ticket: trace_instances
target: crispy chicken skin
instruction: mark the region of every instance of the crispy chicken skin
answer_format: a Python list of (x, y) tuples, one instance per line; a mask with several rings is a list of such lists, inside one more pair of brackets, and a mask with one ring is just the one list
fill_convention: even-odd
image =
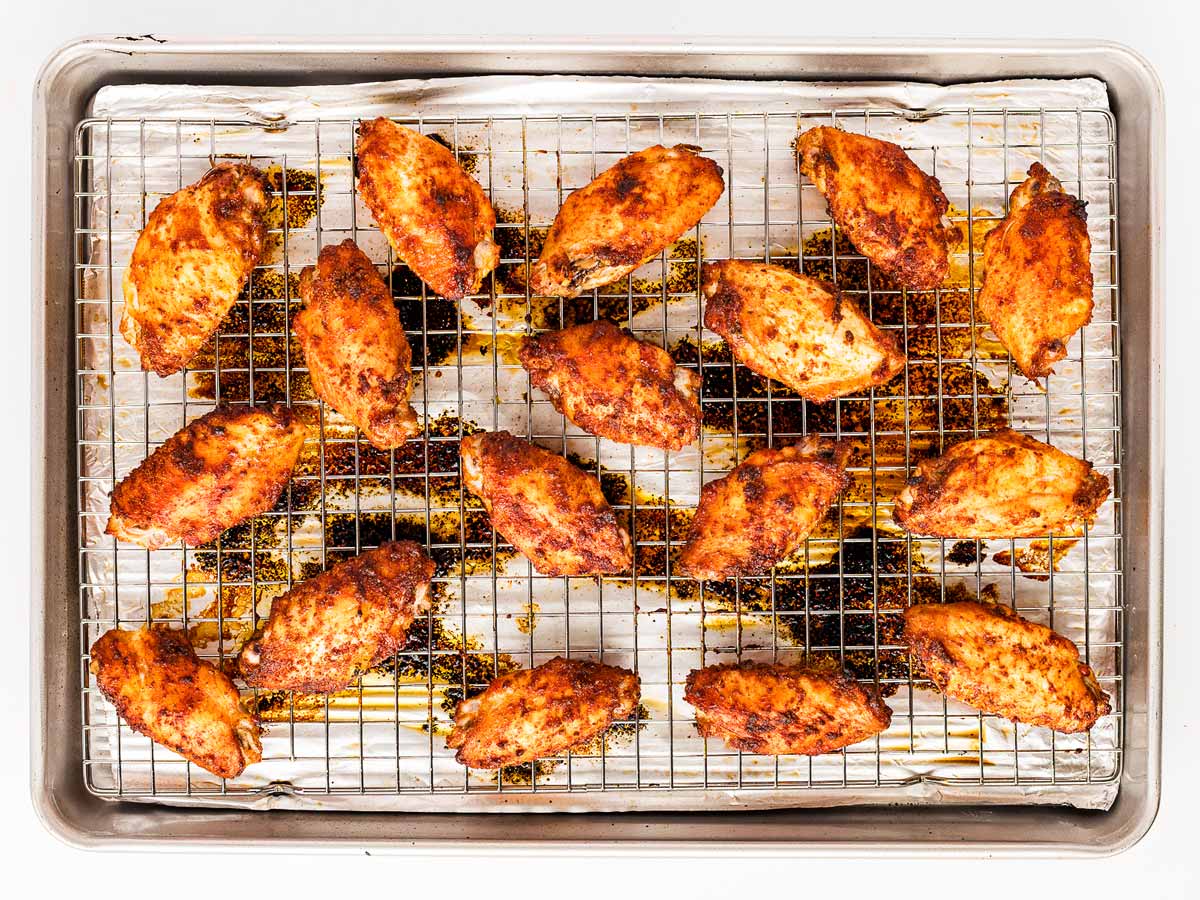
[(434, 292), (453, 301), (478, 292), (485, 276), (495, 268), (501, 255), (493, 237), (496, 222), (494, 210), (480, 185), (464, 171), (452, 152), (431, 139), (382, 117), (361, 123), (356, 148), (356, 169), (359, 193), (399, 258)]
[(565, 458), (503, 431), (474, 434), (463, 439), (460, 448), (464, 486), (482, 501), (496, 531), (525, 555), (539, 573), (546, 575), (591, 575), (614, 574), (630, 571), (633, 561), (631, 540), (603, 495), (599, 481), (571, 464)]
[(250, 165), (222, 163), (194, 183), (161, 200), (149, 216), (135, 246), (123, 280), (124, 310), (120, 325), (121, 334), (140, 353), (142, 368), (164, 377), (184, 368), (220, 325), (263, 255), (267, 230), (265, 218), (271, 189), (263, 173)]
[(474, 768), (495, 769), (557, 755), (597, 737), (616, 721), (630, 718), (636, 710), (640, 694), (640, 680), (634, 672), (592, 661), (557, 657), (533, 669), (514, 671), (495, 680), (480, 694), (459, 704), (447, 747), (457, 750), (457, 762)]
[(274, 600), (266, 626), (242, 648), (238, 669), (249, 687), (314, 693), (338, 691), (348, 686), (364, 671), (402, 648), (413, 620), (430, 609), (429, 588), (435, 565), (418, 544), (410, 541), (390, 542), (339, 563)]
[(667, 248), (701, 220), (705, 213), (715, 205), (725, 189), (720, 165), (699, 155), (696, 148), (681, 144), (671, 148), (655, 145), (625, 157), (586, 186), (570, 194), (559, 211), (548, 234), (539, 259), (530, 269), (530, 286), (538, 294), (572, 298), (623, 277)]
[(800, 172), (809, 178), (826, 198), (833, 219), (847, 234), (858, 250), (895, 282), (912, 290), (931, 290), (944, 282), (949, 270), (948, 243), (955, 230), (942, 224), (949, 205), (937, 179), (924, 173), (897, 144), (828, 127), (815, 127), (801, 134), (796, 145)]
[(810, 435), (794, 446), (757, 450), (726, 476), (702, 486), (699, 506), (687, 541), (676, 564), (676, 572), (698, 580), (722, 580), (745, 575), (761, 575), (798, 548), (852, 479), (844, 472), (850, 449), (847, 443)]
[(1017, 722), (1052, 728), (1065, 734), (1088, 731), (1100, 717), (1112, 712), (1108, 695), (1102, 691), (1091, 669), (1080, 660), (1077, 647), (1065, 637), (1044, 626), (1024, 619), (1008, 608), (997, 604), (968, 601), (943, 604), (924, 604), (911, 607), (905, 613), (905, 636), (911, 650), (937, 688), (949, 697)]
[(778, 380), (813, 402), (821, 402), (884, 384), (903, 370), (906, 360), (894, 337), (876, 327), (858, 308), (855, 303), (828, 284), (778, 266), (739, 260), (726, 260), (702, 265), (701, 290), (705, 298), (704, 326), (723, 337), (738, 360), (760, 374)]
[(1109, 480), (1088, 462), (1073, 457), (1045, 443), (1007, 429), (953, 445), (941, 457), (919, 461), (915, 474), (895, 500), (894, 518), (905, 531), (915, 534), (964, 539), (982, 539), (1079, 534), (1091, 522), (1110, 492)]
[(321, 249), (316, 267), (308, 266), (301, 273), (299, 290), (305, 306), (293, 317), (293, 328), (302, 349), (316, 394), (356, 424), (373, 445), (384, 450), (397, 447), (420, 432), (419, 420), (409, 402), (412, 390), (411, 351), (389, 290), (370, 261), (351, 239)]
[(546, 393), (557, 410), (586, 432), (622, 443), (678, 450), (695, 441), (699, 435), (701, 416), (698, 394), (701, 379), (695, 372), (676, 366), (669, 353), (655, 345), (635, 339), (611, 322), (602, 320), (524, 339), (519, 354), (520, 362), (529, 373), (532, 384)]
[(90, 669), (100, 689), (131, 728), (222, 778), (233, 778), (261, 758), (260, 728), (256, 719), (244, 708), (234, 683), (214, 665), (198, 658), (183, 631), (156, 628), (133, 631), (113, 629), (101, 636), (90, 648)]
[(806, 666), (745, 662), (707, 667), (691, 671), (687, 678), (684, 699), (696, 708), (696, 727), (702, 737), (720, 737), (732, 748), (756, 754), (792, 754), (815, 755), (832, 752), (878, 734), (889, 726), (892, 714), (875, 687), (865, 687), (844, 672), (832, 666)]
[(161, 445), (114, 488), (106, 533), (153, 550), (180, 540), (194, 546), (211, 540), (227, 529), (272, 507), (289, 481), (305, 438), (306, 428), (290, 409), (277, 403), (259, 407), (221, 406), (190, 423)]
[(1037, 162), (1028, 169), (1028, 178), (1011, 193), (1008, 216), (987, 234), (984, 245), (984, 279), (978, 301), (980, 310), (1011, 355), (1018, 369), (1031, 381), (1051, 375), (1055, 363), (1067, 356), (1066, 341), (1091, 320), (1093, 308), (1093, 278), (1090, 262), (1091, 244), (1086, 222), (1086, 204), (1063, 190), (1062, 183)]

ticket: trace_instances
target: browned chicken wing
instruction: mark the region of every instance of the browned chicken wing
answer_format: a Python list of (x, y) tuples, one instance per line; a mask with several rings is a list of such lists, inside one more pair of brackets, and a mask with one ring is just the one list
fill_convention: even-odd
[(979, 309), (1012, 356), (1017, 368), (1033, 381), (1051, 375), (1054, 363), (1066, 357), (1066, 341), (1091, 320), (1093, 308), (1093, 278), (1090, 262), (1091, 244), (1086, 222), (1086, 204), (1063, 190), (1062, 184), (1037, 162), (1028, 169), (1028, 178), (1011, 193), (1008, 216), (986, 236), (984, 247), (984, 280), (979, 296)]
[(132, 631), (114, 629), (105, 633), (90, 647), (91, 670), (101, 691), (131, 728), (222, 778), (235, 778), (249, 765), (261, 760), (260, 728), (256, 719), (246, 710), (232, 681), (214, 665), (198, 658), (183, 631), (159, 629)]
[(631, 540), (603, 495), (599, 481), (556, 454), (502, 431), (474, 434), (463, 439), (460, 446), (463, 484), (484, 503), (496, 531), (528, 557), (536, 570), (543, 575), (582, 575), (615, 574), (629, 571), (633, 563)]
[(640, 693), (640, 679), (631, 671), (590, 661), (557, 657), (533, 669), (511, 672), (493, 681), (482, 693), (459, 704), (447, 747), (457, 750), (456, 761), (473, 768), (494, 769), (558, 755), (593, 739), (606, 730), (613, 722), (629, 718), (636, 710)]
[(948, 245), (954, 229), (942, 224), (949, 205), (937, 179), (924, 173), (897, 144), (829, 127), (815, 127), (801, 134), (796, 144), (800, 171), (811, 180), (826, 199), (833, 219), (847, 234), (858, 250), (885, 274), (905, 288), (929, 291), (944, 282), (949, 270)]
[(844, 472), (850, 449), (848, 444), (810, 435), (794, 446), (756, 451), (725, 477), (703, 485), (699, 505), (688, 540), (679, 557), (676, 572), (700, 580), (724, 580), (738, 576), (763, 574), (799, 547), (852, 479)]
[(892, 714), (875, 687), (865, 687), (835, 666), (806, 666), (745, 662), (700, 668), (689, 673), (683, 698), (696, 708), (696, 727), (702, 737), (720, 737), (734, 749), (757, 754), (792, 754), (815, 755), (832, 752), (878, 734), (889, 726)]
[(273, 507), (289, 480), (305, 438), (306, 428), (290, 409), (277, 403), (261, 407), (221, 406), (190, 423), (162, 444), (113, 489), (107, 534), (152, 549), (181, 540), (193, 546), (210, 541), (226, 529)]
[(944, 604), (924, 604), (908, 608), (905, 617), (905, 635), (911, 650), (937, 688), (947, 696), (1014, 721), (1070, 733), (1086, 731), (1111, 710), (1108, 695), (1102, 691), (1090, 667), (1080, 660), (1077, 648), (1070, 640), (1046, 627), (1021, 618), (1014, 611), (996, 604), (969, 601)]
[(253, 166), (227, 163), (216, 166), (197, 182), (162, 200), (150, 214), (136, 244), (123, 280), (124, 310), (119, 330), (140, 355), (143, 369), (165, 376), (183, 369), (214, 332), (233, 305), (263, 253), (267, 231), (265, 219), (270, 189), (265, 175)]
[(698, 394), (700, 379), (696, 372), (676, 366), (670, 355), (660, 347), (635, 339), (612, 323), (601, 320), (525, 339), (520, 350), (520, 362), (529, 373), (533, 385), (548, 394), (555, 408), (584, 431), (619, 442), (676, 451), (696, 440), (699, 434), (701, 415)]
[(903, 370), (906, 360), (894, 337), (876, 327), (850, 299), (826, 283), (774, 265), (737, 260), (703, 264), (701, 289), (705, 297), (704, 326), (725, 338), (736, 358), (756, 372), (780, 381), (811, 401), (821, 402), (884, 384)]
[(244, 646), (239, 659), (239, 671), (248, 685), (260, 688), (309, 692), (329, 692), (344, 689), (364, 671), (402, 648), (412, 621), (429, 610), (429, 585), (436, 566), (419, 545), (410, 541), (389, 542), (335, 565), (321, 574), (292, 588), (274, 601), (263, 631)]
[(1075, 458), (1051, 446), (1009, 429), (955, 444), (939, 457), (921, 461), (905, 489), (895, 498), (895, 520), (909, 533), (961, 539), (981, 539), (1080, 534), (1085, 524), (1091, 522), (1110, 492), (1109, 480), (1088, 462)]
[(530, 284), (535, 293), (570, 298), (621, 278), (663, 251), (698, 223), (725, 191), (721, 167), (698, 154), (697, 149), (683, 144), (670, 148), (656, 145), (627, 156), (583, 188), (573, 192), (563, 203), (548, 234), (541, 255), (530, 271)]
[(301, 273), (299, 290), (305, 306), (293, 319), (293, 328), (302, 349), (316, 394), (356, 424), (374, 446), (385, 450), (398, 447), (421, 430), (409, 400), (412, 391), (411, 350), (389, 290), (367, 256), (349, 239), (339, 245), (322, 247), (316, 267), (306, 267)]
[(496, 267), (500, 257), (493, 235), (496, 222), (494, 210), (480, 185), (464, 171), (452, 152), (431, 139), (382, 117), (361, 123), (356, 148), (356, 166), (359, 193), (399, 258), (433, 291), (453, 301), (478, 292), (484, 277)]

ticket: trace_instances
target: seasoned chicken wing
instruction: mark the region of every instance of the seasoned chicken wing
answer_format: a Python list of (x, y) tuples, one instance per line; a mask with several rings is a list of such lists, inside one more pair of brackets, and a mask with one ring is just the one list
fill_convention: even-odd
[(796, 145), (800, 172), (809, 178), (826, 198), (833, 220), (845, 231), (858, 250), (885, 274), (905, 288), (929, 291), (944, 282), (949, 270), (948, 245), (956, 230), (942, 223), (949, 205), (937, 179), (924, 173), (899, 145), (830, 127), (815, 127), (801, 134)]
[(705, 667), (688, 673), (684, 699), (696, 708), (696, 727), (702, 737), (720, 737), (734, 749), (757, 754), (792, 754), (817, 755), (841, 749), (879, 733), (889, 726), (892, 713), (874, 686), (866, 687), (835, 666), (741, 663)]
[(90, 648), (90, 669), (100, 689), (131, 728), (222, 778), (233, 778), (261, 758), (260, 728), (256, 719), (246, 710), (232, 681), (213, 664), (199, 659), (183, 631), (156, 628), (133, 631), (113, 629), (101, 636)]
[(402, 648), (412, 621), (429, 610), (429, 586), (436, 566), (419, 545), (410, 541), (389, 542), (342, 562), (275, 599), (263, 630), (245, 645), (239, 657), (239, 670), (246, 683), (252, 687), (313, 693), (338, 691), (346, 687), (365, 670)]
[(984, 281), (978, 297), (979, 309), (1012, 356), (1017, 368), (1032, 381), (1052, 374), (1054, 363), (1066, 357), (1066, 341), (1091, 320), (1093, 305), (1093, 277), (1090, 262), (1091, 244), (1086, 222), (1086, 204), (1063, 190), (1062, 184), (1037, 162), (1028, 169), (1028, 178), (1011, 193), (1008, 216), (987, 234), (984, 245)]
[(350, 240), (321, 249), (316, 267), (306, 267), (301, 273), (299, 290), (305, 306), (293, 319), (293, 328), (302, 349), (316, 394), (356, 424), (374, 446), (385, 450), (397, 447), (421, 431), (417, 417), (409, 402), (412, 390), (411, 351), (389, 290), (366, 255)]
[(602, 734), (613, 722), (629, 718), (636, 710), (640, 694), (640, 679), (631, 671), (591, 661), (557, 657), (533, 669), (511, 672), (495, 680), (480, 694), (459, 704), (447, 747), (457, 750), (456, 761), (473, 768), (494, 769), (561, 754)]
[(898, 524), (910, 533), (960, 539), (983, 539), (1078, 534), (1091, 521), (1111, 490), (1108, 479), (1088, 463), (1025, 435), (1006, 429), (954, 445), (938, 458), (922, 460), (904, 490), (896, 497), (894, 515)]
[(433, 291), (453, 301), (478, 292), (485, 276), (495, 268), (501, 255), (493, 237), (496, 222), (494, 210), (480, 185), (464, 171), (452, 152), (433, 140), (382, 117), (361, 123), (356, 148), (356, 166), (359, 193), (399, 258)]
[(548, 234), (539, 259), (530, 269), (530, 286), (536, 293), (569, 298), (619, 279), (660, 253), (698, 223), (725, 191), (721, 166), (697, 153), (698, 148), (680, 144), (671, 148), (655, 145), (625, 157), (586, 186), (570, 194), (561, 207)]
[(584, 431), (622, 443), (678, 450), (696, 440), (699, 435), (701, 416), (698, 394), (700, 379), (698, 373), (676, 366), (669, 353), (655, 345), (635, 339), (612, 323), (601, 320), (525, 339), (519, 352), (520, 362), (529, 373), (533, 385), (548, 394), (555, 408)]
[(763, 574), (799, 547), (851, 480), (845, 471), (850, 448), (848, 444), (811, 435), (792, 447), (757, 450), (725, 477), (703, 485), (699, 505), (688, 540), (679, 557), (675, 571), (698, 580), (724, 580), (738, 576)]
[(195, 420), (168, 439), (113, 489), (107, 534), (152, 549), (181, 540), (193, 546), (207, 542), (232, 526), (272, 508), (288, 482), (306, 436), (306, 428), (290, 409), (277, 403), (259, 407), (221, 406)]
[(528, 557), (536, 570), (545, 575), (584, 575), (613, 574), (630, 571), (633, 562), (630, 538), (606, 500), (597, 479), (574, 466), (564, 458), (504, 431), (473, 434), (463, 439), (460, 446), (463, 484), (482, 501), (496, 531)]
[(905, 613), (905, 636), (911, 651), (938, 689), (949, 697), (1017, 722), (1048, 727), (1065, 734), (1086, 731), (1111, 710), (1108, 695), (1102, 691), (1091, 669), (1080, 660), (1078, 649), (1070, 640), (1044, 626), (1024, 619), (1008, 608), (996, 604), (966, 601), (943, 604), (924, 604), (911, 607)]
[(183, 369), (216, 330), (233, 305), (263, 253), (267, 231), (266, 218), (270, 188), (265, 175), (253, 166), (227, 163), (216, 166), (197, 182), (162, 200), (150, 214), (136, 244), (123, 280), (124, 310), (120, 325), (121, 334), (140, 354), (143, 369), (165, 376)]
[(773, 265), (737, 260), (725, 260), (703, 265), (701, 287), (705, 299), (704, 326), (725, 338), (736, 358), (755, 371), (786, 384), (810, 401), (821, 402), (881, 385), (902, 371), (906, 360), (894, 337), (876, 327), (849, 298), (824, 282)]

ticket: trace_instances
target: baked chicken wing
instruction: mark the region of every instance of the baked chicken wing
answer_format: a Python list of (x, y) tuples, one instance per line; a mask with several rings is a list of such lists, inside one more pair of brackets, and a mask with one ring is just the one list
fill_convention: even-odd
[(810, 435), (794, 446), (757, 450), (725, 477), (703, 485), (699, 505), (688, 539), (675, 566), (678, 573), (700, 580), (724, 580), (738, 576), (763, 574), (801, 545), (851, 480), (845, 471), (850, 445)]
[(217, 329), (263, 255), (267, 230), (265, 218), (270, 190), (265, 174), (250, 165), (219, 164), (197, 182), (162, 200), (151, 213), (137, 241), (123, 280), (124, 310), (120, 325), (121, 334), (139, 352), (143, 369), (165, 376), (183, 369)]
[(389, 290), (366, 255), (349, 239), (341, 244), (322, 248), (316, 267), (306, 267), (301, 273), (299, 290), (305, 306), (293, 319), (293, 328), (302, 349), (316, 394), (356, 424), (374, 446), (385, 450), (398, 447), (421, 430), (409, 400), (412, 391), (411, 350)]
[(277, 403), (261, 407), (221, 406), (195, 420), (168, 439), (113, 489), (107, 534), (152, 549), (181, 540), (193, 546), (210, 541), (226, 529), (270, 509), (282, 493), (297, 462), (307, 429), (290, 409)]
[(882, 732), (890, 724), (891, 712), (875, 687), (866, 687), (838, 668), (745, 662), (694, 669), (687, 677), (684, 699), (695, 708), (697, 729), (702, 737), (719, 737), (735, 749), (758, 754), (792, 754), (815, 755), (832, 752)]
[(453, 729), (447, 741), (448, 748), (457, 750), (456, 761), (474, 768), (495, 769), (560, 754), (600, 736), (612, 723), (633, 716), (640, 697), (640, 679), (631, 671), (591, 661), (557, 657), (533, 669), (511, 672), (493, 681), (482, 693), (459, 704)]
[(382, 117), (361, 123), (356, 148), (356, 168), (359, 194), (399, 258), (433, 291), (453, 301), (478, 292), (484, 277), (495, 268), (501, 255), (493, 237), (496, 222), (494, 210), (480, 185), (464, 171), (452, 152), (431, 139)]
[(1008, 215), (987, 235), (984, 245), (984, 280), (979, 295), (979, 309), (1012, 356), (1017, 368), (1029, 379), (1035, 380), (1052, 374), (1054, 363), (1066, 357), (1066, 341), (1091, 320), (1093, 305), (1093, 277), (1090, 262), (1091, 244), (1086, 222), (1086, 204), (1063, 190), (1062, 183), (1037, 162), (1028, 169), (1028, 177), (1011, 195)]
[(518, 355), (534, 386), (548, 394), (555, 408), (579, 427), (592, 434), (622, 443), (678, 450), (695, 441), (699, 435), (701, 416), (698, 394), (700, 379), (696, 372), (676, 366), (670, 355), (658, 346), (635, 339), (612, 323), (601, 320), (525, 339)]
[(910, 533), (960, 539), (984, 539), (1078, 534), (1091, 521), (1111, 490), (1108, 479), (1088, 463), (1025, 435), (1006, 429), (954, 445), (938, 458), (922, 460), (904, 490), (896, 497), (894, 515), (899, 525)]
[(131, 728), (222, 778), (233, 778), (261, 758), (260, 726), (242, 704), (232, 680), (213, 665), (198, 658), (183, 631), (156, 629), (133, 631), (113, 629), (101, 636), (90, 648), (90, 669), (100, 689)]
[(536, 293), (569, 298), (619, 279), (662, 252), (699, 222), (725, 191), (721, 167), (697, 153), (697, 149), (683, 144), (671, 148), (655, 145), (625, 157), (586, 186), (570, 194), (559, 211), (548, 234), (539, 259), (530, 269), (530, 285)]
[(410, 541), (390, 542), (335, 565), (321, 574), (298, 585), (274, 601), (264, 629), (244, 646), (239, 659), (239, 671), (248, 685), (260, 688), (315, 693), (342, 690), (365, 670), (396, 652), (404, 643), (412, 621), (429, 610), (429, 586), (436, 566), (419, 545)]
[(848, 297), (826, 283), (777, 266), (738, 260), (726, 260), (702, 265), (701, 289), (705, 299), (704, 326), (725, 338), (736, 358), (756, 372), (784, 383), (810, 401), (821, 402), (884, 384), (903, 370), (906, 359), (893, 337), (875, 326)]
[(830, 127), (815, 127), (801, 134), (796, 145), (800, 172), (809, 178), (826, 199), (833, 219), (862, 253), (887, 276), (902, 286), (914, 290), (932, 290), (944, 282), (949, 270), (948, 245), (955, 230), (942, 222), (949, 205), (937, 179), (922, 172), (899, 145)]
[(1111, 710), (1108, 695), (1102, 691), (1091, 669), (1080, 660), (1077, 647), (1065, 637), (1044, 626), (1025, 620), (1009, 609), (997, 604), (966, 601), (944, 604), (924, 604), (911, 607), (905, 613), (905, 637), (914, 656), (940, 691), (952, 698), (1013, 721), (1050, 728), (1065, 733), (1085, 732)]
[(463, 484), (482, 501), (496, 531), (528, 557), (536, 570), (545, 575), (585, 575), (612, 574), (630, 571), (633, 562), (630, 538), (606, 500), (597, 479), (574, 466), (564, 458), (504, 431), (473, 434), (463, 439), (460, 446)]

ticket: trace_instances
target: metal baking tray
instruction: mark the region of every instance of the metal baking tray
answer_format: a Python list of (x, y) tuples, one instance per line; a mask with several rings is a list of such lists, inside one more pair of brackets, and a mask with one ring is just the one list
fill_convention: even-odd
[[(636, 797), (631, 806), (638, 811), (619, 816), (599, 813), (548, 820), (524, 813), (505, 817), (514, 823), (499, 836), (490, 816), (462, 816), (461, 811), (495, 808), (478, 802), (441, 805), (452, 812), (405, 817), (359, 812), (346, 821), (343, 814), (326, 811), (319, 816), (293, 811), (214, 813), (225, 825), (218, 834), (207, 831), (214, 810), (172, 810), (97, 801), (97, 797), (156, 797), (154, 790), (122, 789), (118, 746), (117, 789), (103, 790), (94, 777), (99, 764), (85, 755), (82, 784), (78, 776), (78, 721), (88, 724), (88, 710), (78, 708), (80, 693), (64, 687), (79, 677), (81, 669), (71, 669), (68, 647), (80, 656), (80, 608), (51, 601), (53, 589), (77, 597), (81, 567), (57, 570), (50, 560), (70, 558), (80, 523), (78, 493), (60, 468), (43, 476), (45, 509), (53, 509), (56, 492), (75, 496), (65, 504), (72, 514), (65, 536), (35, 508), (34, 529), (46, 529), (41, 571), (35, 558), (35, 584), (45, 585), (44, 615), (34, 623), (35, 663), (42, 662), (40, 686), (35, 682), (34, 765), (35, 798), (47, 821), (61, 834), (81, 843), (111, 843), (134, 831), (140, 840), (171, 838), (204, 842), (239, 839), (231, 817), (246, 824), (272, 844), (336, 840), (347, 843), (438, 847), (449, 820), (464, 820), (449, 833), (474, 837), (472, 847), (544, 841), (577, 847), (577, 842), (623, 844), (638, 842), (666, 850), (714, 840), (728, 841), (714, 817), (737, 816), (739, 847), (795, 852), (802, 847), (878, 849), (951, 846), (993, 851), (1005, 847), (1031, 852), (1052, 846), (1085, 852), (1110, 851), (1130, 844), (1148, 828), (1156, 807), (1159, 678), (1157, 617), (1159, 540), (1157, 510), (1161, 508), (1158, 479), (1156, 278), (1157, 254), (1157, 166), (1161, 107), (1153, 76), (1144, 65), (1122, 48), (1053, 45), (1054, 52), (1029, 65), (1018, 64), (1025, 51), (996, 47), (960, 48), (908, 47), (900, 54), (882, 47), (846, 48), (704, 45), (668, 48), (648, 45), (624, 52), (556, 43), (480, 49), (461, 44), (373, 45), (370, 65), (347, 60), (352, 48), (339, 45), (296, 45), (264, 67), (263, 46), (250, 44), (208, 45), (117, 39), (74, 43), (51, 60), (39, 83), (39, 113), (44, 117), (34, 135), (48, 168), (34, 172), (44, 189), (42, 256), (34, 272), (46, 289), (41, 350), (71, 343), (79, 326), (72, 311), (75, 273), (57, 260), (70, 259), (71, 246), (82, 236), (69, 198), (65, 218), (49, 197), (71, 197), (72, 167), (93, 159), (80, 151), (87, 132), (105, 132), (105, 149), (111, 156), (113, 128), (131, 124), (93, 121), (76, 128), (83, 107), (98, 87), (124, 81), (155, 82), (282, 84), (487, 73), (564, 73), (646, 75), (693, 75), (747, 78), (746, 62), (752, 55), (759, 78), (816, 80), (852, 76), (859, 79), (914, 79), (913, 72), (934, 73), (939, 83), (1032, 76), (1094, 75), (1106, 82), (1115, 115), (1107, 118), (1110, 132), (1106, 145), (1116, 155), (1108, 169), (1117, 193), (1108, 204), (1114, 247), (1121, 246), (1119, 284), (1112, 278), (1113, 331), (1120, 339), (1111, 356), (1120, 368), (1116, 391), (1122, 448), (1113, 470), (1120, 473), (1120, 519), (1114, 531), (1124, 543), (1117, 567), (1105, 571), (1120, 576), (1122, 595), (1113, 617), (1118, 631), (1111, 643), (1120, 660), (1111, 678), (1122, 697), (1120, 743), (1114, 745), (1120, 766), (1117, 802), (1109, 812), (1092, 813), (1033, 806), (1002, 808), (939, 806), (883, 811), (888, 825), (881, 829), (878, 804), (911, 802), (914, 797), (880, 776), (880, 750), (874, 749), (875, 776), (869, 805), (843, 810), (822, 809), (679, 814), (666, 811), (678, 802), (650, 791)], [(65, 422), (56, 406), (43, 400), (45, 458), (75, 442), (74, 421)], [(70, 418), (73, 371), (57, 372), (39, 361), (38, 376), (45, 379), (46, 397), (59, 397)], [(1086, 781), (1093, 780), (1093, 743), (1074, 750), (1052, 747), (1051, 761), (1086, 753)], [(990, 802), (1005, 795), (1004, 776), (993, 773), (986, 781)], [(957, 779), (947, 779), (946, 801), (961, 804), (971, 793), (951, 790)], [(910, 836), (911, 817), (921, 823), (920, 841)], [(56, 144), (48, 136), (64, 130), (73, 138)], [(703, 785), (709, 787), (709, 756), (705, 748)], [(129, 59), (114, 68), (110, 63), (116, 50)], [(441, 56), (441, 65), (423, 64), (430, 52)], [(1020, 799), (1018, 776), (1013, 774), (1013, 803)], [(980, 752), (979, 784), (984, 785), (984, 753)], [(55, 683), (72, 697), (48, 694)], [(638, 788), (643, 788), (640, 756), (636, 761)], [(741, 759), (737, 760), (737, 787), (742, 787)], [(1145, 121), (1131, 132), (1129, 116)], [(330, 762), (327, 748), (325, 781), (328, 792)], [(677, 788), (672, 754), (670, 785)], [(920, 63), (902, 57), (920, 52)], [(807, 786), (816, 785), (810, 768)], [(776, 764), (774, 788), (781, 780)]]

